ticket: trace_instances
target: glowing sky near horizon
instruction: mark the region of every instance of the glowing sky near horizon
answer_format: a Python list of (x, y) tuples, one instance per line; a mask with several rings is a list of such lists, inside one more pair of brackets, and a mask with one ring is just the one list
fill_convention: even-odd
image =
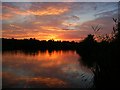
[(7, 38), (15, 38), (19, 39), (28, 38), (35, 38), (41, 40), (47, 40), (51, 39), (58, 40), (67, 40), (71, 41), (73, 40), (78, 41), (85, 37), (89, 34), (93, 34), (93, 29), (92, 31), (91, 25), (95, 26), (99, 24), (102, 28), (99, 33), (100, 34), (107, 34), (111, 33), (113, 25), (112, 17), (117, 18), (118, 10), (118, 3), (116, 2), (3, 2), (2, 5), (2, 19), (1, 17), (2, 23), (2, 37)]

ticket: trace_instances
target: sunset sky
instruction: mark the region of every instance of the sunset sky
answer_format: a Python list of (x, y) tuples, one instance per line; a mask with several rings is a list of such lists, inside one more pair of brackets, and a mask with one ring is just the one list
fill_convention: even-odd
[(112, 30), (112, 28), (114, 24), (112, 18), (117, 18), (118, 10), (118, 3), (116, 2), (90, 2), (44, 2), (15, 2), (3, 2), (2, 5), (2, 37), (7, 38), (15, 38), (19, 39), (30, 38), (35, 38), (41, 40), (50, 40), (48, 39), (61, 40), (78, 41), (82, 39), (88, 35), (88, 34), (92, 34), (94, 33), (91, 27), (91, 25), (94, 26), (98, 25), (103, 28), (97, 33), (100, 34), (110, 34)]

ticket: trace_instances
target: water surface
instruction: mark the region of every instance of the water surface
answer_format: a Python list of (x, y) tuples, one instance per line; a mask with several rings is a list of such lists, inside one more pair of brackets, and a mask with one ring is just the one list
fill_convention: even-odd
[(3, 78), (3, 88), (7, 87), (14, 88), (33, 88), (50, 87), (48, 88), (57, 87), (65, 87), (65, 88), (69, 87), (74, 88), (74, 87), (83, 88), (88, 88), (92, 86), (93, 84), (93, 74), (90, 69), (84, 66), (81, 62), (81, 57), (74, 51), (51, 51), (45, 50), (47, 51), (37, 51), (33, 52), (25, 51), (7, 51), (2, 53), (2, 65), (3, 72), (2, 70)]

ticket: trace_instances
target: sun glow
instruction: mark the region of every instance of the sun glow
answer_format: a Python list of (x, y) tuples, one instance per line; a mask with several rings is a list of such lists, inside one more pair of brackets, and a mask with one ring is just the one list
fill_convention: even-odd
[(56, 36), (58, 35), (56, 35), (51, 34), (47, 36), (47, 40), (53, 40), (55, 41), (62, 40)]

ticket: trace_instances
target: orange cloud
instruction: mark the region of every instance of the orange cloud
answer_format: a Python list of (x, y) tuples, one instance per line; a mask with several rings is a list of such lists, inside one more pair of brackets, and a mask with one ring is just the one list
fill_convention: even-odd
[(53, 26), (40, 26), (41, 29), (53, 31), (55, 30), (56, 31), (63, 31), (61, 28)]
[(19, 9), (11, 5), (5, 3), (5, 5), (3, 2), (2, 9), (5, 10), (5, 9), (13, 12), (19, 10)]
[[(1, 19), (6, 20), (13, 18), (17, 13), (17, 15), (21, 15), (25, 16), (32, 15), (42, 16), (49, 15), (60, 15), (68, 11), (68, 8), (59, 8), (53, 7), (49, 7), (43, 10), (35, 10), (37, 11), (29, 10), (23, 11), (17, 10), (13, 8), (7, 9), (11, 11), (12, 9), (12, 13), (3, 13), (1, 17), (0, 15), (0, 19), (3, 20)], [(36, 24), (36, 23), (35, 22), (35, 24)], [(37, 22), (37, 24), (38, 24), (38, 23)]]
[[(66, 7), (61, 8), (53, 7), (47, 7), (46, 9), (38, 10), (28, 10), (24, 11), (16, 10), (15, 8), (14, 12), (15, 14), (22, 15), (36, 15), (40, 16), (49, 15), (60, 15), (68, 11), (69, 9)], [(13, 9), (13, 8), (12, 7), (12, 9)], [(11, 10), (11, 9), (10, 8), (10, 10)]]
[[(55, 26), (40, 26), (40, 29), (51, 31), (54, 31), (51, 33), (58, 32), (62, 32), (60, 33), (67, 32), (72, 32), (73, 30), (73, 32), (78, 30), (66, 28), (62, 28)], [(74, 25), (73, 26), (77, 24), (70, 24), (72, 25), (70, 26)]]
[(28, 11), (28, 13), (35, 15), (43, 16), (44, 15), (59, 15), (64, 13), (68, 11), (68, 8), (62, 8), (50, 7), (45, 8), (47, 9), (42, 10), (32, 11)]
[(11, 24), (9, 26), (13, 28), (20, 29), (21, 29), (23, 28), (17, 25)]
[(32, 11), (34, 10), (22, 11), (16, 11), (16, 14), (27, 15), (36, 15), (40, 16), (49, 15), (60, 15), (68, 11), (68, 8), (66, 7), (62, 8), (52, 7), (47, 7), (47, 8), (42, 10), (38, 10)]
[[(5, 4), (3, 4), (2, 7), (2, 13), (3, 11), (1, 20), (7, 20), (13, 18), (15, 14), (15, 12), (19, 11), (20, 10), (12, 6)], [(6, 13), (6, 11), (7, 11), (7, 12)], [(8, 11), (9, 11), (9, 12), (8, 13)], [(4, 12), (5, 12), (5, 13), (4, 14)]]
[(2, 20), (2, 15), (0, 13), (0, 20)]
[(8, 13), (4, 13), (0, 16), (1, 18), (0, 17), (1, 21), (2, 19), (7, 20), (12, 18), (13, 16), (13, 15)]
[(5, 3), (5, 4), (2, 5), (2, 9), (3, 11), (2, 15), (3, 19), (9, 19), (15, 16), (20, 15), (26, 16), (31, 15), (43, 16), (48, 15), (59, 15), (63, 14), (68, 11), (69, 11), (69, 8), (66, 6), (62, 7), (62, 8), (58, 6), (50, 6), (39, 8), (38, 6), (38, 9), (33, 9), (35, 10), (31, 9), (28, 9), (22, 10), (19, 8)]
[(41, 22), (33, 22), (33, 24), (41, 24)]

